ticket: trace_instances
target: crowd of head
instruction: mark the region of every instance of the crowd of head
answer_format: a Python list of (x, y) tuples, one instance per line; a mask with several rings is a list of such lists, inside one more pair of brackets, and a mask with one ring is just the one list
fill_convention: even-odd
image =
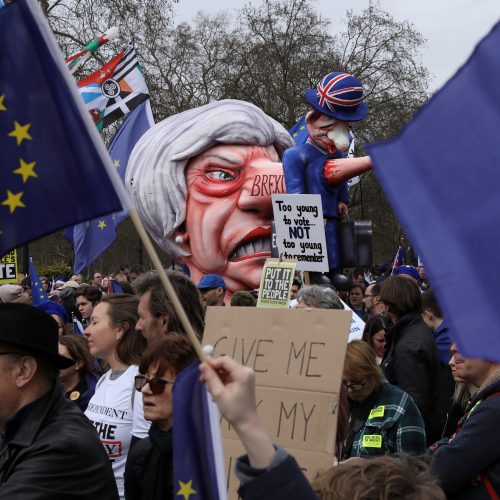
[[(305, 285), (297, 274), (290, 290), (295, 309), (344, 309), (349, 306), (366, 321), (362, 337), (347, 344), (338, 405), (338, 421), (334, 459), (338, 464), (308, 484), (294, 459), (282, 448), (274, 446), (257, 416), (253, 372), (226, 356), (201, 364), (201, 376), (221, 412), (234, 427), (248, 454), (236, 463), (242, 498), (414, 498), (483, 498), (475, 495), (499, 486), (500, 464), (494, 443), (496, 416), (500, 408), (500, 364), (486, 360), (466, 358), (450, 339), (449, 329), (432, 288), (422, 291), (422, 267), (368, 282), (366, 272), (353, 271), (351, 292), (344, 296), (329, 286)], [(124, 265), (117, 288), (96, 271), (87, 285), (78, 274), (58, 284), (43, 277), (39, 280), (51, 299), (33, 307), (25, 303), (30, 290), (26, 283), (0, 287), (0, 372), (5, 377), (0, 397), (0, 429), (3, 434), (2, 449), (10, 453), (6, 470), (0, 467), (0, 495), (34, 492), (39, 488), (70, 498), (75, 487), (82, 491), (80, 498), (173, 498), (172, 467), (173, 387), (178, 374), (198, 357), (156, 271), (135, 275)], [(178, 271), (166, 272), (199, 340), (203, 337), (206, 307), (221, 306), (239, 307), (256, 306), (256, 291), (236, 292), (228, 299), (225, 281), (218, 275), (203, 275), (197, 284)], [(62, 476), (71, 476), (56, 486), (50, 481), (50, 455), (43, 459), (42, 449), (81, 448), (79, 452), (55, 452)], [(45, 473), (44, 479), (30, 483), (31, 466), (22, 469), (23, 456), (28, 463), (35, 454), (34, 467)], [(35, 426), (41, 432), (20, 443), (19, 432), (29, 432)], [(286, 475), (288, 482), (278, 494), (274, 488)], [(83, 332), (73, 328), (73, 319), (81, 321)], [(95, 471), (95, 481), (88, 482), (89, 469)]]

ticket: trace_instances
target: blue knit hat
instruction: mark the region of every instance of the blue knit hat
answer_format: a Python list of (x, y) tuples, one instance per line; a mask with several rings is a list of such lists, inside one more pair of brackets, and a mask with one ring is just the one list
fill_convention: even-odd
[(53, 301), (45, 301), (35, 305), (35, 307), (49, 314), (55, 314), (62, 318), (65, 324), (69, 322), (69, 317), (66, 310), (62, 305), (57, 303)]
[(320, 81), (315, 89), (307, 89), (305, 92), (305, 97), (307, 101), (313, 108), (321, 113), (339, 120), (351, 122), (359, 121), (366, 117), (368, 113), (368, 109), (363, 100), (364, 89), (361, 82), (355, 77), (347, 73), (341, 72), (332, 72), (327, 75)]

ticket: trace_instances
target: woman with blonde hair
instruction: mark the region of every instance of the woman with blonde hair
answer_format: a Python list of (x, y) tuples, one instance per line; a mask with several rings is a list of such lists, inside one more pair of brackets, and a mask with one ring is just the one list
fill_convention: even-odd
[(348, 434), (341, 447), (341, 461), (353, 457), (366, 457), (398, 453), (408, 453), (423, 454), (425, 450), (425, 432), (423, 420), (417, 407), (409, 395), (397, 387), (390, 384), (384, 379), (381, 369), (377, 363), (374, 349), (364, 341), (354, 341), (348, 344), (342, 380), (343, 387), (347, 390), (350, 410)]

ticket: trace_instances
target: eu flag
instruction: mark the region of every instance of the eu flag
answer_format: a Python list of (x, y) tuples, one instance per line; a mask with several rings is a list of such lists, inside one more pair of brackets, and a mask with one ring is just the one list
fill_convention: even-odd
[(297, 146), (305, 143), (308, 137), (308, 131), (306, 125), (305, 117), (303, 117), (288, 131)]
[(18, 0), (0, 9), (0, 256), (18, 246), (64, 227), (123, 208), (111, 177), (113, 173), (109, 158), (87, 112), (86, 112), (61, 54), (38, 5), (35, 0)]
[[(122, 211), (88, 221), (67, 229), (63, 235), (73, 244), (75, 256), (74, 272), (78, 274), (88, 267), (103, 252), (116, 240), (116, 227), (128, 217), (128, 211)], [(140, 138), (154, 123), (149, 99), (135, 108), (126, 118), (116, 133), (108, 150), (115, 168), (123, 183), (129, 157), (134, 146)]]
[(42, 302), (45, 302), (49, 300), (49, 298), (42, 286), (40, 279), (31, 259), (29, 261), (29, 275), (31, 284), (32, 294), (32, 304), (36, 305)]
[(186, 500), (223, 500), (227, 498), (227, 493), (218, 415), (216, 406), (208, 395), (206, 387), (199, 382), (199, 362), (196, 362), (179, 374), (176, 379), (173, 394), (173, 424), (174, 498), (182, 497)]
[(368, 150), (373, 160), (375, 171), (390, 202), (412, 242), (418, 249), (441, 307), (463, 354), (470, 356), (500, 361), (500, 336), (498, 332), (498, 312), (500, 308), (500, 295), (497, 282), (494, 278), (500, 245), (500, 236), (498, 220), (500, 209), (500, 152), (499, 144), (500, 122), (500, 22), (479, 44), (468, 61), (442, 89), (427, 103), (397, 137), (387, 142), (370, 146)]

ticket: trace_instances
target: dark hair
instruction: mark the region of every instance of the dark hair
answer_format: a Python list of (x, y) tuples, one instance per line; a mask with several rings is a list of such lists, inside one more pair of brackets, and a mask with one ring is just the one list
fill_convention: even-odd
[(374, 296), (380, 296), (380, 294), (381, 284), (377, 282), (375, 284), (374, 282), (371, 290), (371, 294)]
[(362, 275), (364, 278), (364, 270), (361, 268), (355, 268), (352, 274), (353, 278), (355, 278), (360, 275)]
[(256, 307), (257, 303), (256, 299), (254, 297), (250, 292), (246, 291), (240, 291), (235, 292), (232, 296), (230, 300), (230, 306), (251, 307)]
[(169, 332), (163, 339), (148, 347), (145, 351), (141, 359), (139, 366), (139, 373), (144, 374), (152, 367), (156, 367), (156, 376), (169, 370), (175, 377), (198, 358), (192, 345), (187, 336), (174, 332)]
[(294, 279), (292, 285), (293, 286), (298, 286), (299, 290), (300, 289), (302, 285), (300, 281), (298, 279)]
[(356, 461), (331, 468), (313, 480), (312, 485), (320, 500), (339, 500), (343, 499), (358, 500), (392, 500), (397, 499), (418, 500), (446, 500), (445, 494), (439, 486), (437, 479), (432, 476), (429, 469), (429, 465), (420, 458), (409, 455), (401, 455), (397, 456), (382, 456)]
[(139, 364), (142, 354), (146, 346), (146, 341), (142, 334), (134, 329), (139, 317), (138, 312), (138, 300), (136, 296), (125, 294), (110, 294), (103, 297), (101, 302), (108, 305), (107, 315), (110, 317), (110, 323), (114, 326), (122, 325), (124, 328), (124, 333), (118, 341), (115, 348), (116, 354), (119, 360), (128, 365)]
[(382, 330), (385, 332), (388, 328), (388, 322), (387, 318), (383, 315), (379, 314), (374, 316), (367, 321), (364, 328), (362, 340), (366, 342), (372, 346), (372, 337), (378, 332)]
[(96, 287), (89, 285), (80, 285), (76, 290), (74, 295), (76, 300), (77, 297), (82, 296), (94, 305), (102, 300), (102, 292)]
[(87, 339), (81, 335), (71, 334), (59, 338), (59, 344), (65, 346), (71, 359), (72, 359), (76, 362), (80, 361), (82, 364), (81, 374), (90, 373), (97, 373), (97, 371), (94, 363), (94, 359), (90, 352)]
[[(133, 287), (136, 293), (139, 297), (151, 290), (151, 297), (149, 304), (151, 314), (157, 318), (163, 315), (167, 317), (167, 323), (165, 328), (165, 332), (175, 332), (186, 334), (181, 322), (178, 318), (161, 282), (160, 278), (156, 272), (152, 271), (139, 276), (133, 283)], [(202, 338), (204, 329), (204, 317), (205, 311), (201, 300), (201, 296), (198, 289), (191, 279), (176, 271), (167, 271), (167, 274), (178, 297), (190, 321), (195, 332), (200, 339)]]
[(121, 281), (119, 283), (122, 289), (123, 293), (131, 295), (135, 295), (132, 285), (127, 281)]
[(392, 314), (398, 319), (412, 312), (421, 312), (422, 302), (420, 290), (415, 280), (406, 278), (401, 276), (391, 276), (382, 282), (380, 293), (380, 299), (387, 307), (387, 311)]
[(432, 313), (436, 317), (443, 320), (443, 314), (439, 305), (437, 299), (433, 290), (426, 290), (422, 295), (422, 310), (424, 311), (426, 310)]

